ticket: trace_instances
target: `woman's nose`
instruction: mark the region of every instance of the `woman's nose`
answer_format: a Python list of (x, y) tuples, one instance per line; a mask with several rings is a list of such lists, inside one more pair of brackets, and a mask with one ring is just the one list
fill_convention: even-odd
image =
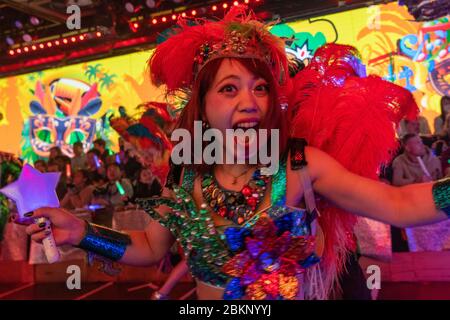
[(252, 90), (248, 89), (246, 90), (242, 90), (239, 96), (240, 98), (238, 108), (239, 111), (244, 112), (256, 112), (258, 109), (257, 103)]

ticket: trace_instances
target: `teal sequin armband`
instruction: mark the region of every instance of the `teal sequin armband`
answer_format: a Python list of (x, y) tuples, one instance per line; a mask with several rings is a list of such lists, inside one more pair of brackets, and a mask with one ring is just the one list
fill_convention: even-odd
[(126, 234), (104, 227), (93, 224), (86, 223), (86, 234), (78, 246), (80, 248), (86, 250), (115, 261), (120, 260), (126, 251), (127, 246), (131, 244), (131, 238)]
[(450, 219), (450, 178), (446, 178), (446, 179), (439, 180), (435, 182), (432, 188), (432, 190), (434, 202), (437, 208), (445, 212)]

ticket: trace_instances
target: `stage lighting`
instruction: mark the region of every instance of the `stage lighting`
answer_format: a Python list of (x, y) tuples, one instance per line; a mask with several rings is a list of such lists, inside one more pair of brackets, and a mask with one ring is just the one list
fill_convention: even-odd
[(26, 42), (30, 42), (32, 41), (32, 37), (28, 34), (24, 34), (22, 37), (22, 39)]
[(21, 29), (23, 28), (23, 25), (21, 21), (17, 20), (16, 20), (14, 24), (16, 28)]
[(147, 7), (152, 9), (156, 7), (156, 4), (154, 0), (146, 0), (146, 5)]
[(15, 44), (15, 41), (9, 36), (7, 36), (6, 39), (6, 43), (11, 46)]
[(37, 17), (33, 16), (30, 18), (30, 23), (35, 26), (39, 25), (40, 21)]
[(128, 2), (125, 4), (125, 8), (127, 12), (132, 13), (133, 13), (135, 9), (133, 4), (129, 2)]

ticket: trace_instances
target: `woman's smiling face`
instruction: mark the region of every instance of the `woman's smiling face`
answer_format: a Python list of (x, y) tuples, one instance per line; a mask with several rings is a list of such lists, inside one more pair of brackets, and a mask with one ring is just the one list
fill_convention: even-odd
[(258, 129), (266, 115), (269, 107), (269, 84), (265, 79), (250, 72), (239, 61), (232, 59), (224, 59), (221, 64), (210, 87), (205, 96), (205, 112), (203, 121), (207, 121), (210, 127), (218, 129), (225, 135), (226, 129), (232, 129), (243, 128), (241, 129), (253, 128)]

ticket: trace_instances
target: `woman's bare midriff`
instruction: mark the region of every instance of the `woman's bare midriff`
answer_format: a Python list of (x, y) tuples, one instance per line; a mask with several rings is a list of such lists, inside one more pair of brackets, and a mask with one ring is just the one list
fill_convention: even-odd
[(203, 282), (197, 279), (196, 282), (197, 286), (196, 287), (197, 299), (200, 300), (223, 300), (223, 298), (224, 288), (213, 286), (209, 284)]

